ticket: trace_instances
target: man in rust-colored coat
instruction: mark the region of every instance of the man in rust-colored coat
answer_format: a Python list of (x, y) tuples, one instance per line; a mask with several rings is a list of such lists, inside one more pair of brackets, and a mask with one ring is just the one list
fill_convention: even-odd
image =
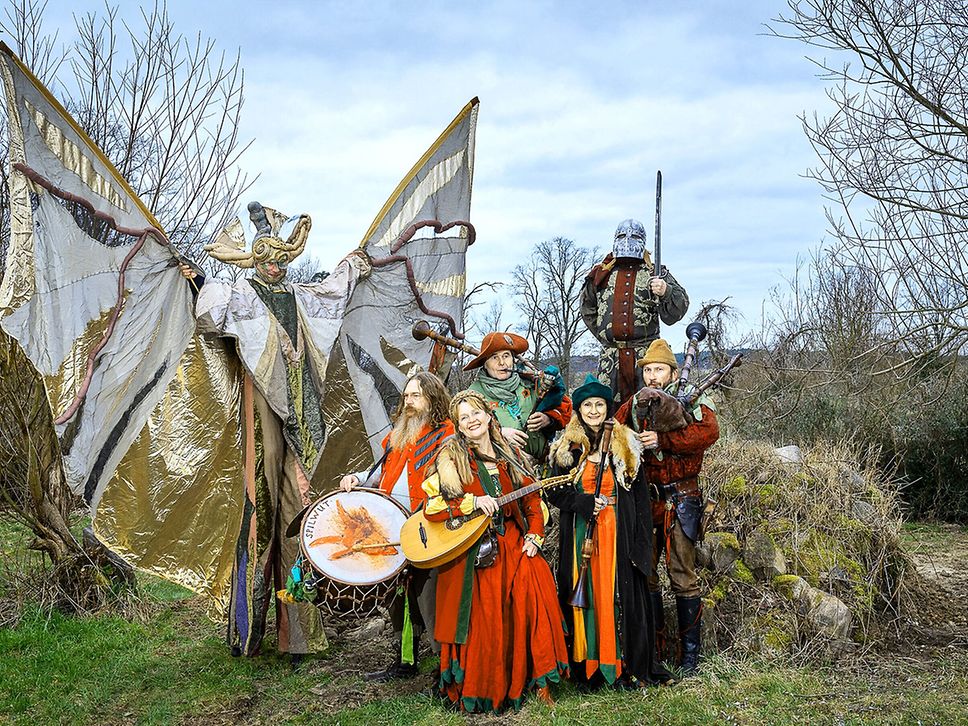
[[(652, 505), (654, 545), (649, 587), (656, 615), (657, 641), (661, 652), (664, 642), (664, 625), (661, 593), (659, 589), (658, 564), (661, 553), (665, 550), (668, 575), (676, 601), (683, 671), (691, 673), (697, 669), (700, 646), (701, 620), (701, 602), (698, 577), (695, 568), (695, 546), (698, 538), (703, 506), (703, 499), (699, 478), (705, 451), (720, 438), (718, 423), (710, 402), (701, 398), (689, 413), (687, 426), (669, 431), (650, 430), (649, 421), (644, 427), (633, 412), (636, 402), (634, 396), (616, 412), (615, 419), (636, 429), (644, 449), (643, 465), (648, 482), (654, 487)], [(655, 340), (638, 364), (642, 369), (645, 386), (663, 390), (677, 378), (677, 360), (665, 340)]]

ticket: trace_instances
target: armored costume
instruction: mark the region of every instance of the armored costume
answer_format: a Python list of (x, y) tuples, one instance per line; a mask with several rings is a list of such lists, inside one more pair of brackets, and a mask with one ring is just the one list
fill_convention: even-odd
[(585, 533), (595, 507), (595, 484), (597, 465), (587, 458), (595, 447), (590, 440), (591, 431), (581, 418), (581, 401), (597, 396), (611, 404), (612, 394), (608, 388), (591, 377), (571, 395), (576, 412), (551, 447), (549, 460), (554, 476), (575, 471), (573, 482), (550, 488), (546, 493), (549, 502), (560, 509), (558, 562), (556, 575), (560, 605), (566, 621), (573, 679), (602, 682), (610, 684), (633, 677), (642, 684), (669, 680), (670, 674), (655, 660), (654, 619), (647, 580), (652, 557), (650, 491), (641, 469), (642, 447), (633, 431), (618, 423), (612, 432), (609, 463), (605, 469), (600, 492), (610, 503), (597, 514), (590, 567), (591, 593), (588, 609), (573, 607), (569, 602), (581, 561)]
[(682, 319), (688, 309), (689, 301), (686, 291), (664, 267), (660, 272), (668, 287), (659, 299), (650, 291), (650, 282), (654, 274), (652, 260), (645, 248), (645, 229), (640, 222), (630, 219), (622, 222), (616, 230), (613, 252), (591, 270), (586, 278), (581, 303), (581, 311), (584, 323), (604, 348), (601, 355), (598, 374), (601, 381), (612, 387), (617, 405), (622, 405), (641, 385), (634, 363), (659, 335), (659, 320), (670, 326)]
[[(238, 535), (231, 587), (228, 639), (233, 651), (251, 655), (258, 654), (264, 634), (269, 603), (275, 601), (279, 651), (297, 654), (318, 651), (327, 646), (318, 611), (308, 603), (282, 604), (273, 593), (285, 586), (288, 569), (299, 555), (298, 541), (282, 535), (287, 524), (314, 498), (310, 484), (327, 435), (325, 416), (320, 404), (330, 350), (355, 285), (371, 270), (367, 256), (357, 251), (346, 257), (323, 283), (293, 286), (284, 280), (286, 264), (303, 250), (312, 223), (307, 215), (291, 218), (255, 203), (249, 205), (250, 217), (257, 229), (251, 252), (247, 252), (241, 222), (237, 219), (207, 250), (218, 259), (246, 268), (255, 267), (258, 275), (231, 283), (213, 279), (204, 280), (196, 301), (197, 323), (202, 332), (233, 338), (245, 373), (242, 416), (246, 445), (246, 495), (241, 529)], [(262, 266), (272, 264), (280, 279), (267, 280)], [(261, 451), (257, 455), (256, 438), (261, 440)]]
[[(652, 515), (653, 547), (649, 587), (656, 616), (657, 640), (661, 650), (664, 646), (664, 623), (661, 593), (659, 589), (658, 564), (661, 554), (665, 552), (668, 574), (675, 597), (683, 668), (688, 671), (695, 671), (700, 649), (701, 621), (701, 602), (698, 577), (695, 568), (695, 548), (702, 514), (703, 500), (699, 479), (705, 451), (719, 439), (719, 426), (711, 402), (701, 398), (692, 410), (686, 426), (677, 430), (658, 432), (658, 448), (645, 453), (643, 464), (646, 478), (653, 489)], [(667, 344), (661, 339), (654, 342), (640, 363), (665, 362), (675, 370), (675, 359)], [(617, 421), (635, 426), (640, 418), (635, 414), (636, 400), (634, 396), (618, 410), (615, 417)]]

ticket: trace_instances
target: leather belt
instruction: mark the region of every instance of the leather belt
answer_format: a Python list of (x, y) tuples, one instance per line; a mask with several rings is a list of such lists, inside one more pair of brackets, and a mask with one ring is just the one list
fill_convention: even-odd
[(658, 484), (652, 484), (660, 500), (667, 500), (675, 494), (682, 496), (700, 496), (700, 491), (697, 477), (691, 477), (662, 485)]

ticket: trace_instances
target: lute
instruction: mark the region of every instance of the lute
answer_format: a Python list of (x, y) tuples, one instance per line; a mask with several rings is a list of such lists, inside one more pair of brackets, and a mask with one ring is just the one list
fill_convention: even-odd
[[(478, 508), (468, 514), (452, 517), (442, 521), (429, 521), (421, 508), (406, 521), (400, 533), (400, 540), (403, 553), (414, 566), (420, 569), (430, 569), (450, 562), (466, 552), (479, 540), (491, 522), (491, 518)], [(572, 473), (541, 480), (496, 498), (497, 504), (501, 507), (537, 491), (571, 481)]]

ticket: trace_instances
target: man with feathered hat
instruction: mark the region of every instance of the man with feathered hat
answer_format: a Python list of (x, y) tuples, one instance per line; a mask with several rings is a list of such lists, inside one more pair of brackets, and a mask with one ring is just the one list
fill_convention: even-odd
[[(254, 269), (254, 275), (231, 283), (204, 277), (196, 301), (197, 324), (202, 332), (232, 338), (246, 375), (243, 387), (243, 425), (246, 444), (246, 499), (233, 569), (228, 638), (234, 654), (257, 655), (263, 639), (269, 605), (275, 600), (279, 651), (291, 653), (296, 661), (303, 653), (316, 652), (327, 646), (318, 611), (310, 603), (278, 602), (272, 593), (285, 587), (289, 568), (299, 556), (298, 540), (284, 537), (285, 526), (311, 501), (310, 484), (327, 436), (326, 416), (320, 405), (329, 355), (336, 340), (346, 305), (358, 281), (370, 272), (369, 258), (359, 249), (344, 258), (333, 273), (320, 283), (293, 285), (286, 281), (287, 265), (304, 250), (312, 220), (307, 214), (290, 217), (255, 202), (248, 205), (249, 217), (257, 232), (248, 251), (243, 226), (238, 218), (204, 249), (214, 258), (244, 269)], [(261, 434), (261, 467), (257, 467), (256, 431)], [(182, 273), (198, 282), (201, 277), (183, 264)]]
[(566, 394), (558, 368), (550, 366), (539, 376), (524, 377), (520, 374), (518, 357), (528, 350), (528, 341), (521, 336), (508, 332), (495, 331), (487, 334), (482, 341), (480, 353), (464, 366), (464, 371), (478, 370), (477, 377), (467, 388), (481, 394), (488, 401), (502, 428), (502, 432), (506, 439), (536, 460), (544, 460), (549, 439), (569, 421), (572, 411), (571, 401)]

